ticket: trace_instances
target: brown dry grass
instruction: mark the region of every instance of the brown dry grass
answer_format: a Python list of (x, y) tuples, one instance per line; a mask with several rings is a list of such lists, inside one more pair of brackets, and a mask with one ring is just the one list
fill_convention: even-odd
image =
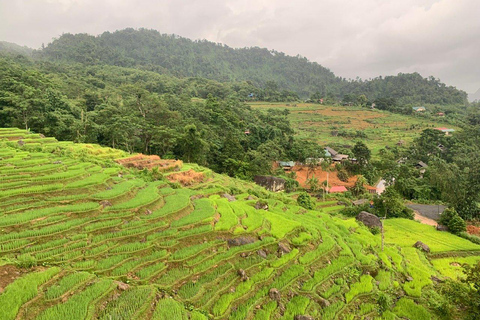
[(204, 181), (205, 177), (204, 173), (193, 171), (195, 170), (190, 169), (190, 170), (182, 172), (174, 173), (168, 175), (167, 178), (170, 182), (178, 182), (183, 186), (190, 186)]
[(156, 167), (159, 171), (163, 172), (181, 168), (183, 164), (182, 160), (161, 159), (156, 155), (147, 155), (139, 154), (130, 157), (114, 160), (118, 163), (128, 168), (135, 168), (141, 170), (146, 169), (150, 170)]

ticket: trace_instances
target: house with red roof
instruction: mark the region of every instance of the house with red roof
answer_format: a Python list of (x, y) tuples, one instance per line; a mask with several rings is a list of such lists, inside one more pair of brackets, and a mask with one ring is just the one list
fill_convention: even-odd
[(441, 131), (445, 133), (445, 135), (448, 135), (456, 130), (453, 129), (444, 127), (439, 127), (434, 129), (437, 130)]
[(348, 191), (345, 186), (333, 186), (327, 191), (330, 193), (341, 193), (346, 192)]

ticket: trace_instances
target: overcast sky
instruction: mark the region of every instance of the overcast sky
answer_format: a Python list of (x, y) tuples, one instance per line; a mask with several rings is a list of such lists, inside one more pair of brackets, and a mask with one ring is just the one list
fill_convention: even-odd
[(400, 72), (418, 72), (426, 77), (432, 75), (446, 83), (472, 93), (480, 88), (480, 0), (261, 0), (53, 0), (0, 0), (0, 40), (38, 48), (64, 33), (83, 33), (98, 34), (128, 27), (138, 28), (142, 27), (155, 29), (163, 33), (172, 33), (192, 39), (205, 39), (226, 44), (232, 47), (260, 46), (294, 55), (299, 54), (330, 69), (338, 75), (347, 78), (359, 77), (366, 79), (380, 75), (394, 75)]

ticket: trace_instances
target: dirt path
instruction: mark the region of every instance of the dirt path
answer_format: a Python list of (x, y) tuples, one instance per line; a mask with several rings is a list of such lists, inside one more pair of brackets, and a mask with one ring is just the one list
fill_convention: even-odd
[(420, 215), (418, 211), (414, 211), (414, 219), (417, 221), (421, 222), (421, 223), (437, 227), (437, 223), (435, 220), (425, 217), (421, 215)]

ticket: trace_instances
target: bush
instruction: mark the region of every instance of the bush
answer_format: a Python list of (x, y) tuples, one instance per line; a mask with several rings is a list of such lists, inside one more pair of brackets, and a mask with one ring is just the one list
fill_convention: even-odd
[(454, 208), (449, 208), (445, 209), (440, 218), (439, 223), (443, 225), (446, 225), (451, 233), (455, 234), (459, 234), (466, 231), (466, 224), (464, 220), (460, 217)]
[(339, 212), (345, 216), (350, 217), (356, 217), (361, 211), (365, 211), (370, 212), (371, 210), (370, 205), (368, 203), (358, 206), (351, 206), (343, 208), (343, 209)]
[(449, 231), (455, 234), (460, 234), (458, 233), (462, 232), (466, 231), (466, 224), (464, 220), (458, 215), (457, 215), (452, 218), (447, 226), (448, 226)]
[(37, 265), (37, 261), (35, 257), (29, 254), (22, 254), (17, 257), (17, 261), (16, 263), (18, 267), (23, 268), (29, 268), (33, 267)]
[(455, 209), (453, 208), (446, 208), (441, 215), (440, 219), (439, 220), (439, 224), (441, 224), (447, 226), (452, 218), (457, 215), (458, 215)]
[(379, 227), (375, 226), (370, 229), (370, 230), (373, 235), (379, 234), (381, 230)]
[(347, 182), (349, 178), (348, 174), (345, 169), (340, 169), (342, 170), (338, 171), (337, 175), (339, 179), (340, 180), (344, 182)]
[(382, 313), (390, 309), (392, 304), (392, 299), (389, 295), (382, 293), (381, 293), (378, 298), (377, 300), (377, 304), (381, 312)]
[(305, 192), (304, 192), (300, 194), (297, 199), (297, 203), (298, 205), (310, 210), (311, 210), (314, 208), (314, 204), (309, 194)]
[(290, 178), (284, 178), (285, 180), (285, 190), (287, 193), (296, 191), (296, 190), (299, 186), (299, 184), (297, 180)]

